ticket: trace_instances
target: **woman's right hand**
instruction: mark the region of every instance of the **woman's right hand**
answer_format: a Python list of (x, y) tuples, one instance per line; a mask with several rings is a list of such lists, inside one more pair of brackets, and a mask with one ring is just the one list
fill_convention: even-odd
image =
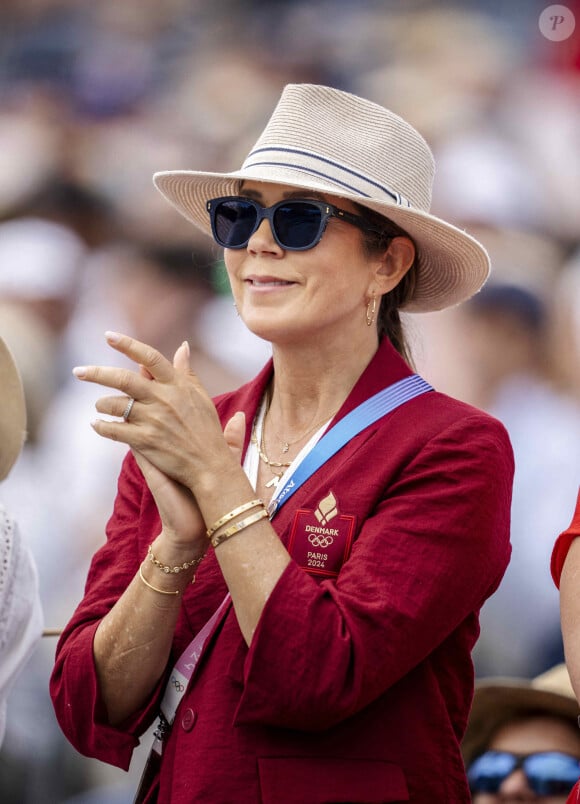
[[(201, 541), (201, 546), (206, 547), (206, 539), (205, 534), (206, 526), (194, 496), (190, 489), (169, 477), (159, 469), (147, 458), (136, 450), (132, 450), (135, 459), (155, 500), (160, 516), (164, 533), (177, 543), (181, 544), (188, 543), (192, 544)], [(245, 418), (242, 412), (238, 412), (228, 422), (224, 430), (224, 437), (232, 453), (240, 462), (245, 429)], [(177, 349), (172, 363), (177, 370), (186, 371), (189, 367), (189, 349), (186, 342)], [(143, 377), (151, 380), (151, 374), (142, 366), (140, 372)]]
[[(135, 459), (155, 500), (162, 521), (163, 531), (178, 542), (194, 542), (201, 538), (204, 548), (206, 526), (194, 496), (188, 488), (168, 477), (143, 455), (133, 449)], [(245, 418), (243, 412), (238, 412), (228, 422), (224, 430), (224, 437), (233, 454), (240, 460), (245, 429)]]
[[(161, 471), (144, 455), (133, 449), (132, 453), (143, 475), (156, 504), (161, 520), (164, 533), (180, 544), (194, 543), (200, 541), (205, 550), (205, 524), (197, 503), (190, 490)], [(185, 341), (176, 351), (173, 360), (173, 366), (179, 370), (187, 370), (189, 366), (189, 346)], [(147, 379), (153, 379), (148, 370), (141, 366), (140, 374)]]
[(135, 459), (143, 474), (148, 487), (155, 501), (161, 520), (164, 534), (176, 544), (182, 545), (191, 544), (194, 548), (197, 544), (205, 550), (207, 543), (205, 532), (206, 527), (198, 505), (191, 491), (159, 470), (145, 456), (133, 450)]

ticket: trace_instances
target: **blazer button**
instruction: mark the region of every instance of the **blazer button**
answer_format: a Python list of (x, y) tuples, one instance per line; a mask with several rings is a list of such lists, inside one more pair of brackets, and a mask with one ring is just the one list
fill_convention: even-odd
[(181, 723), (182, 728), (187, 732), (191, 730), (195, 723), (197, 717), (196, 712), (189, 708), (184, 711), (182, 716)]

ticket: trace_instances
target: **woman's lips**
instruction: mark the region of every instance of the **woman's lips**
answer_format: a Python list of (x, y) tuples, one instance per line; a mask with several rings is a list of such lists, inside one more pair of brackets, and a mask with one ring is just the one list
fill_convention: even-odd
[(295, 283), (291, 281), (282, 279), (275, 277), (266, 276), (262, 277), (253, 276), (247, 278), (245, 281), (253, 287), (258, 288), (284, 287), (294, 285)]

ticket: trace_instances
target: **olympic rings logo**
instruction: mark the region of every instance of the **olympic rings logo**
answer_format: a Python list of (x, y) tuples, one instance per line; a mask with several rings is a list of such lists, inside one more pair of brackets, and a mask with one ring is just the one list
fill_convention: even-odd
[(315, 547), (319, 547), (324, 549), (328, 547), (332, 544), (334, 540), (332, 536), (328, 535), (311, 534), (308, 538), (309, 542)]
[(176, 676), (172, 676), (170, 680), (170, 682), (174, 687), (177, 692), (184, 692), (185, 688), (185, 687), (179, 680), (174, 677)]

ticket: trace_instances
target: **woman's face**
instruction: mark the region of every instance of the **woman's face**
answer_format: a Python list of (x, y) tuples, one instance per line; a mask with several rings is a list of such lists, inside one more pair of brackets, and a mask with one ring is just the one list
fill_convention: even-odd
[[(337, 338), (355, 347), (360, 338), (377, 337), (375, 327), (367, 327), (365, 320), (366, 305), (374, 288), (373, 279), (378, 262), (365, 258), (361, 231), (355, 226), (336, 218), (331, 218), (319, 243), (311, 249), (304, 251), (283, 250), (275, 241), (268, 221), (264, 219), (244, 249), (225, 251), (225, 261), (238, 313), (251, 331), (263, 338), (277, 344), (309, 341), (329, 338), (335, 343)], [(244, 183), (241, 194), (257, 200), (264, 208), (289, 197), (324, 199), (353, 214), (357, 214), (353, 205), (344, 200), (310, 193), (285, 185), (272, 185), (249, 181)], [(377, 292), (377, 310), (381, 298)]]
[[(520, 755), (525, 755), (542, 752), (556, 751), (580, 757), (580, 732), (576, 733), (572, 726), (559, 718), (545, 717), (535, 717), (507, 723), (496, 732), (487, 750), (504, 751)], [(565, 804), (568, 794), (549, 796), (538, 796), (533, 792), (521, 767), (505, 778), (496, 794), (485, 793), (473, 794), (473, 804), (521, 804), (525, 802), (541, 802), (541, 804)]]

